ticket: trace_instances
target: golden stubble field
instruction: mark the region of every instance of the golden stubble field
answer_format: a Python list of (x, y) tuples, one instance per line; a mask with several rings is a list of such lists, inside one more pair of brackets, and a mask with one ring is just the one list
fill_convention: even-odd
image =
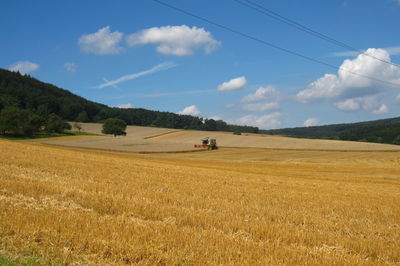
[[(132, 152), (162, 152), (191, 151), (195, 150), (194, 144), (200, 144), (201, 139), (208, 137), (217, 139), (218, 146), (231, 148), (235, 147), (246, 148), (289, 149), (324, 150), (356, 150), (360, 151), (365, 150), (371, 151), (392, 150), (400, 151), (400, 145), (394, 145), (360, 142), (331, 140), (291, 138), (287, 137), (255, 134), (234, 135), (230, 132), (183, 130), (150, 127), (132, 126), (128, 126), (126, 131), (128, 136), (112, 137), (114, 136), (80, 136), (72, 138), (66, 138), (38, 139), (35, 141), (56, 145), (77, 147), (106, 150), (110, 150)], [(101, 134), (102, 125), (94, 123), (81, 123), (83, 130), (87, 132)]]
[(41, 257), (44, 264), (91, 264), (95, 265), (126, 264), (154, 265), (158, 264), (231, 265), (389, 265), (400, 264), (400, 152), (355, 152), (224, 148), (216, 151), (175, 154), (137, 154), (95, 151), (0, 140), (0, 250), (12, 255)]

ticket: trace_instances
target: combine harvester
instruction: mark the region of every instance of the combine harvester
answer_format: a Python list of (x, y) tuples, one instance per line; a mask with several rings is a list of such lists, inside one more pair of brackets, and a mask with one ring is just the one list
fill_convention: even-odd
[(197, 148), (205, 148), (209, 150), (219, 149), (218, 148), (216, 143), (216, 139), (212, 139), (208, 137), (201, 140), (202, 144), (201, 145), (195, 144), (194, 147)]

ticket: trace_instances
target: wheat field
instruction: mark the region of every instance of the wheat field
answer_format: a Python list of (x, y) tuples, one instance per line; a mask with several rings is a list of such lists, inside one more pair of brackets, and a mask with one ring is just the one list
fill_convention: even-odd
[(128, 264), (151, 265), (377, 265), (396, 265), (400, 264), (400, 151), (382, 152), (289, 150), (224, 148), (220, 150), (178, 154), (139, 154), (97, 151), (0, 140), (0, 251), (13, 256), (38, 256), (43, 264), (93, 265)]
[[(201, 139), (206, 137), (215, 138), (218, 146), (232, 148), (232, 147), (249, 148), (286, 149), (309, 150), (347, 150), (370, 151), (396, 150), (400, 152), (400, 145), (394, 145), (362, 142), (331, 140), (291, 138), (287, 137), (256, 134), (251, 134), (235, 135), (231, 132), (203, 131), (191, 130), (182, 130), (162, 128), (134, 126), (128, 126), (126, 131), (127, 135), (122, 137), (102, 136), (87, 136), (78, 138), (50, 139), (46, 140), (40, 139), (36, 141), (56, 145), (78, 147), (95, 149), (131, 152), (162, 152), (191, 151), (196, 150), (193, 145), (200, 144)], [(101, 124), (91, 123), (81, 123), (84, 132), (101, 134)]]

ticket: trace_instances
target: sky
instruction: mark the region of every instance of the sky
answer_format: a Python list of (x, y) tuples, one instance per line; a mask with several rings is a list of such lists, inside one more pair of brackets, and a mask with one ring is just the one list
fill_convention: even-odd
[[(257, 126), (262, 129), (308, 126), (365, 121), (400, 116), (400, 30), (400, 0), (306, 0), (250, 0), (265, 9), (263, 14), (234, 0), (159, 0), (198, 16), (194, 17), (170, 8), (152, 0), (115, 0), (55, 1), (3, 0), (0, 21), (0, 68), (21, 72), (70, 91), (87, 99), (120, 108), (141, 108), (199, 116), (205, 118), (222, 119), (230, 123)], [(266, 9), (348, 46), (357, 49), (360, 53), (316, 37), (266, 15)]]

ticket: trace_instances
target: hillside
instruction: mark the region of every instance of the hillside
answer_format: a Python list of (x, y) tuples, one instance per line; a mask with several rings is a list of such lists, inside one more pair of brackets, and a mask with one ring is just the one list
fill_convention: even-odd
[(385, 119), (355, 123), (339, 124), (309, 127), (286, 128), (282, 129), (266, 130), (261, 130), (260, 133), (275, 135), (281, 135), (294, 137), (309, 138), (336, 139), (358, 141), (376, 142), (392, 144), (400, 144), (400, 117)]
[(0, 110), (6, 107), (13, 106), (20, 108), (29, 110), (43, 117), (53, 113), (66, 120), (84, 122), (99, 122), (111, 117), (123, 119), (128, 125), (149, 126), (184, 129), (218, 130), (226, 131), (259, 132), (257, 127), (230, 125), (221, 120), (205, 119), (187, 115), (181, 115), (169, 112), (152, 111), (140, 108), (130, 108), (126, 109), (114, 108), (98, 103), (90, 101), (63, 89), (57, 87), (51, 84), (45, 83), (26, 75), (22, 75), (16, 72), (0, 69)]

